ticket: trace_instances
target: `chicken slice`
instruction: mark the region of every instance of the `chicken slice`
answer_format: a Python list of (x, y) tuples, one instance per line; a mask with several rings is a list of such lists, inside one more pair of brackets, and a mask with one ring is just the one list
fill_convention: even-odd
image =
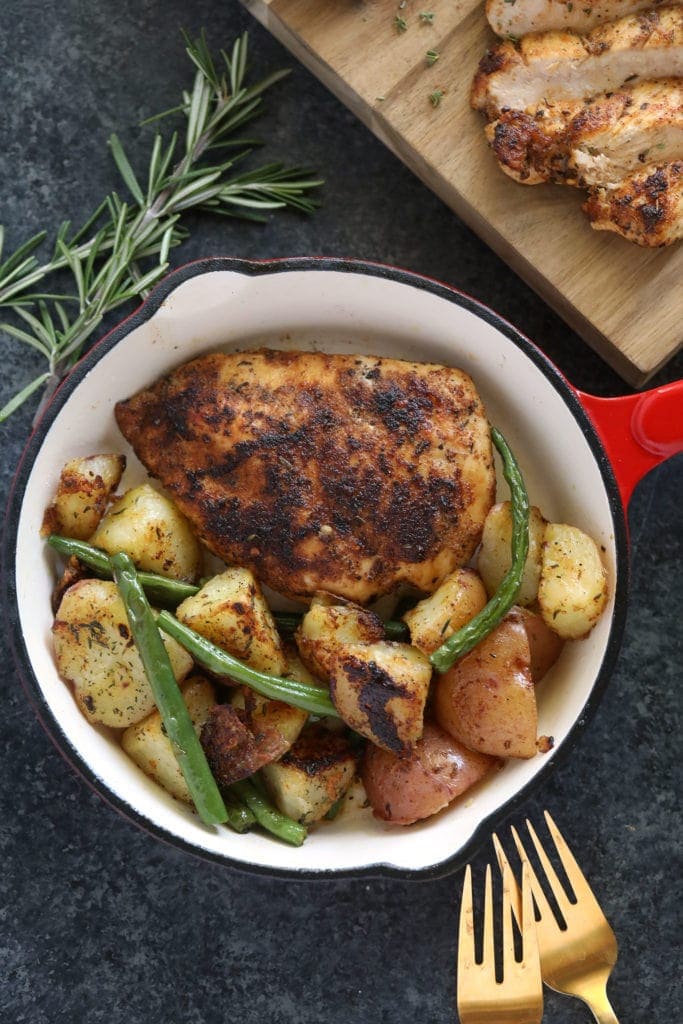
[(646, 165), (669, 163), (683, 158), (683, 79), (664, 79), (660, 81), (648, 81), (625, 87), (607, 96), (600, 96), (586, 103), (570, 103), (539, 107), (533, 114), (520, 111), (507, 111), (484, 130), (503, 170), (516, 180), (530, 185), (548, 181), (580, 186), (599, 185), (615, 186), (625, 177)]
[(615, 90), (627, 82), (683, 76), (683, 6), (664, 7), (625, 17), (615, 22), (600, 26), (585, 36), (557, 31), (528, 35), (516, 45), (507, 40), (486, 53), (480, 64), (472, 86), (471, 106), (484, 111), (492, 121), (506, 110), (535, 111), (540, 105), (585, 99)]
[(144, 392), (116, 406), (117, 424), (147, 469), (164, 484), (210, 550), (229, 563), (250, 568), (260, 580), (285, 595), (308, 598), (321, 589), (362, 604), (406, 581), (423, 591), (432, 591), (448, 573), (471, 557), (481, 537), (484, 519), (494, 499), (495, 481), (489, 425), (480, 399), (468, 374), (454, 368), (366, 356), (264, 350), (204, 356), (182, 366)]
[(616, 188), (598, 187), (590, 190), (589, 197), (583, 207), (594, 229), (612, 231), (641, 246), (656, 247), (669, 245), (683, 238), (683, 161), (676, 161), (667, 165), (647, 169), (623, 181)]
[(516, 0), (486, 0), (486, 15), (493, 31), (503, 38), (519, 38), (527, 34), (555, 30), (587, 33), (598, 25), (650, 8), (657, 8), (663, 0)]

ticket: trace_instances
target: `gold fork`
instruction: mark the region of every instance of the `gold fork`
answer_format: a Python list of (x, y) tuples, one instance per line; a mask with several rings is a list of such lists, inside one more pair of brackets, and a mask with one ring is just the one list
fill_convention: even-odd
[(503, 892), (502, 923), (503, 979), (497, 983), (495, 975), (492, 881), (490, 864), (486, 871), (482, 963), (476, 963), (474, 937), (474, 916), (471, 869), (468, 864), (464, 882), (459, 925), (457, 1003), (461, 1024), (540, 1024), (543, 1013), (542, 985), (529, 878), (524, 870), (522, 878), (521, 916), (520, 930), (523, 942), (522, 961), (515, 960), (512, 917), (512, 893), (518, 891), (509, 866), (501, 867)]
[[(547, 811), (544, 818), (575, 896), (574, 903), (570, 900), (530, 822), (526, 821), (527, 828), (550, 887), (567, 927), (562, 929), (545, 895), (517, 831), (511, 829), (524, 871), (528, 872), (534, 899), (540, 918), (536, 924), (543, 980), (548, 986), (561, 993), (577, 996), (587, 1004), (599, 1024), (619, 1024), (606, 993), (606, 983), (617, 959), (618, 952), (616, 938), (583, 874), (563, 837)], [(494, 834), (493, 842), (501, 869), (512, 873), (499, 839)], [(520, 898), (517, 888), (515, 903), (519, 908)], [(514, 879), (511, 884), (516, 889)]]

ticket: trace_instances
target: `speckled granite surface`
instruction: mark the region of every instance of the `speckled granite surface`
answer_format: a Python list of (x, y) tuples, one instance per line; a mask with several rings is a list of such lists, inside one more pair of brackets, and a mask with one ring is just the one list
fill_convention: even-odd
[[(254, 877), (199, 862), (148, 837), (118, 816), (86, 788), (56, 752), (28, 706), (3, 639), (0, 812), (0, 1021), (37, 1024), (168, 1024), (205, 1024), (236, 1019), (247, 1024), (400, 1024), (453, 1022), (456, 909), (461, 877), (422, 883), (383, 880), (298, 883)], [(680, 846), (676, 841), (677, 795), (680, 790), (681, 565), (683, 457), (676, 457), (642, 482), (632, 502), (633, 578), (631, 606), (622, 653), (604, 703), (569, 761), (550, 776), (523, 809), (536, 818), (547, 805), (569, 835), (617, 933), (622, 950), (609, 990), (622, 1022), (677, 1021), (682, 1009), (678, 957), (670, 948), (677, 918), (675, 878), (680, 871)], [(0, 48), (3, 113), (0, 119), (0, 221), (6, 224), (10, 246), (67, 216), (80, 220), (116, 181), (106, 145), (107, 134), (117, 129), (134, 154), (144, 152), (142, 132), (126, 127), (173, 102), (189, 76), (178, 29), (206, 27), (213, 42), (224, 47), (237, 30), (251, 28), (255, 62), (263, 72), (293, 61), (233, 1), (184, 3), (4, 0)], [(611, 371), (308, 74), (298, 67), (272, 98), (259, 134), (272, 140), (266, 156), (309, 164), (326, 176), (325, 205), (312, 219), (280, 216), (263, 227), (197, 218), (178, 262), (204, 255), (266, 256), (321, 253), (380, 259), (438, 277), (486, 301), (533, 338), (581, 388), (608, 395), (627, 390)], [(30, 353), (1, 340), (0, 406), (36, 366)], [(29, 429), (32, 409), (24, 409), (2, 431), (2, 499)], [(548, 992), (545, 1019), (552, 1024), (574, 1024), (589, 1019), (585, 1007)], [(659, 383), (682, 375), (680, 356), (657, 378)], [(479, 869), (491, 851), (484, 848), (476, 860)]]

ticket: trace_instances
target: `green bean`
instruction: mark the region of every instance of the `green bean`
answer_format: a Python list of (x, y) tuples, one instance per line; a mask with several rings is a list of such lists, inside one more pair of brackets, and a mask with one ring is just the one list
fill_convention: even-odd
[(431, 664), (441, 673), (447, 671), (456, 661), (471, 650), (493, 630), (514, 604), (521, 588), (523, 572), (529, 548), (529, 504), (527, 492), (519, 467), (513, 454), (503, 436), (497, 429), (492, 427), (491, 432), (492, 439), (502, 458), (504, 476), (510, 488), (512, 516), (512, 536), (511, 541), (512, 563), (496, 592), (483, 609), (473, 619), (447, 639), (430, 657)]
[(245, 779), (234, 783), (230, 787), (230, 792), (246, 805), (253, 814), (260, 825), (270, 833), (286, 842), (298, 847), (302, 845), (307, 835), (307, 829), (302, 825), (278, 811), (262, 793), (257, 789), (252, 780)]
[(263, 696), (284, 702), (315, 714), (339, 717), (326, 688), (303, 683), (293, 679), (272, 676), (258, 671), (246, 665), (173, 617), (168, 611), (161, 611), (157, 620), (159, 627), (184, 647), (197, 663), (217, 675), (226, 676), (237, 682), (246, 684)]
[(256, 822), (256, 818), (252, 811), (232, 793), (227, 791), (222, 793), (228, 817), (227, 822), (232, 829), (241, 834), (248, 832)]
[(125, 552), (119, 552), (110, 559), (111, 570), (123, 601), (134, 640), (152, 690), (166, 732), (201, 820), (208, 825), (226, 822), (228, 813), (208, 764), (172, 669), (169, 657), (131, 559)]
[[(272, 613), (280, 633), (285, 636), (292, 636), (301, 622), (304, 613), (300, 612), (289, 612), (275, 611)], [(406, 623), (396, 620), (386, 620), (383, 624), (387, 638), (391, 640), (406, 640), (409, 636), (409, 632)]]
[[(186, 598), (194, 595), (199, 591), (199, 587), (189, 583), (169, 578), (151, 572), (137, 571), (138, 580), (145, 592), (157, 603), (175, 607)], [(85, 542), (52, 534), (46, 539), (49, 545), (65, 557), (74, 557), (105, 578), (112, 579), (112, 569), (107, 553)]]

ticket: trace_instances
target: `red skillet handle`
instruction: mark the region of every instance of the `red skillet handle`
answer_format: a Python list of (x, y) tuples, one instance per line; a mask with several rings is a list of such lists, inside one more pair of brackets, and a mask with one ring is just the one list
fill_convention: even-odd
[(636, 485), (648, 471), (669, 457), (683, 450), (683, 379), (670, 384), (634, 395), (612, 398), (595, 397), (577, 390), (577, 395), (600, 437), (612, 464), (625, 509)]

